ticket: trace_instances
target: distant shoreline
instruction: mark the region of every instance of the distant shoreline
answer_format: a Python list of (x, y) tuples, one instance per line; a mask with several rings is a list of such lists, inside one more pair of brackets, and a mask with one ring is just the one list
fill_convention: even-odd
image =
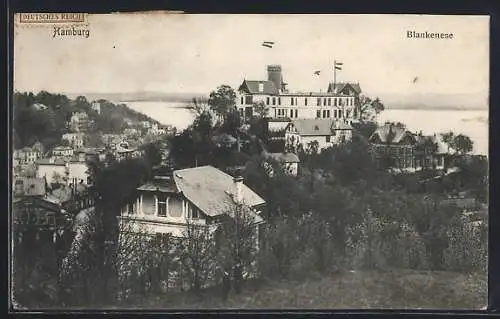
[[(395, 106), (387, 107), (386, 105), (386, 110), (414, 110), (437, 111), (489, 111), (488, 107), (465, 107), (443, 106), (438, 106), (434, 107), (428, 106), (424, 106), (420, 107), (416, 106)], [(170, 99), (133, 99), (129, 100), (122, 100), (118, 103), (136, 103), (140, 102), (163, 103), (173, 103), (180, 104), (185, 103), (185, 105), (171, 106), (174, 108), (184, 108), (188, 109), (193, 108), (189, 105), (191, 105), (191, 100), (186, 101)]]
[(403, 106), (397, 106), (395, 107), (386, 107), (385, 110), (408, 110), (435, 111), (488, 111), (490, 110), (486, 107), (487, 108), (473, 107), (448, 107), (444, 106), (430, 107), (425, 107), (407, 106), (409, 107)]

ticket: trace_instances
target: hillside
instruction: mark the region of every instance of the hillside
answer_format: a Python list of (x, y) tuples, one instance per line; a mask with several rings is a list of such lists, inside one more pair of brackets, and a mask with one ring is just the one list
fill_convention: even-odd
[(14, 119), (13, 123), (14, 147), (19, 148), (32, 145), (37, 140), (46, 146), (54, 145), (60, 142), (62, 134), (68, 132), (67, 123), (75, 112), (83, 112), (87, 114), (92, 125), (89, 128), (89, 133), (103, 134), (104, 133), (121, 133), (126, 126), (125, 119), (129, 119), (133, 124), (142, 121), (147, 121), (160, 124), (155, 120), (143, 114), (131, 109), (124, 104), (115, 104), (104, 99), (99, 99), (100, 107), (100, 114), (93, 110), (91, 105), (94, 100), (90, 100), (82, 96), (79, 96), (72, 99), (63, 94), (54, 94), (43, 91), (36, 94), (29, 92), (15, 92), (13, 96), (13, 107)]
[(66, 93), (66, 95), (75, 98), (80, 95), (84, 96), (90, 100), (94, 100), (103, 99), (117, 103), (120, 102), (153, 101), (160, 102), (169, 102), (190, 103), (193, 98), (205, 98), (206, 96), (200, 93), (169, 93), (161, 92), (141, 91), (136, 92), (112, 93), (94, 93), (90, 92), (82, 93)]
[(170, 299), (149, 296), (145, 301), (127, 305), (133, 307), (144, 306), (148, 308), (207, 309), (347, 309), (474, 309), (479, 310), (487, 304), (487, 276), (482, 276), (477, 274), (471, 275), (446, 271), (420, 271), (399, 269), (397, 270), (371, 271), (356, 271), (322, 277), (313, 278), (300, 281), (286, 281), (254, 284), (246, 289), (241, 295), (231, 295), (228, 300), (224, 301), (217, 297), (217, 291), (209, 291), (203, 302), (196, 302), (193, 297), (187, 297), (181, 294)]

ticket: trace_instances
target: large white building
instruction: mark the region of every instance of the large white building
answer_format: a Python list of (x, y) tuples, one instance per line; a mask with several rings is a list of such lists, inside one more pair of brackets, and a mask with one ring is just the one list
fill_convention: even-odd
[(255, 104), (263, 104), (268, 111), (266, 116), (272, 118), (307, 119), (358, 119), (359, 115), (356, 101), (361, 91), (359, 84), (355, 83), (330, 83), (326, 92), (289, 92), (286, 88), (286, 84), (283, 80), (282, 69), (280, 65), (269, 65), (267, 68), (268, 76), (268, 80), (244, 80), (238, 89), (236, 102), (236, 106), (242, 116), (246, 118), (256, 115)]

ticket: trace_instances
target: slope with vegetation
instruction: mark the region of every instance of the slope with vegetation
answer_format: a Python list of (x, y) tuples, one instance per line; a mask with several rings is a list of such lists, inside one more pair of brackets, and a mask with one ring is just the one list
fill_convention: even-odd
[[(101, 110), (100, 114), (91, 109), (91, 101), (89, 101), (83, 96), (79, 96), (74, 99), (69, 99), (66, 95), (54, 94), (44, 91), (42, 91), (36, 94), (24, 92), (15, 92), (13, 96), (13, 140), (15, 148), (21, 148), (27, 146), (31, 146), (34, 142), (39, 141), (46, 146), (51, 146), (60, 143), (62, 134), (68, 132), (67, 123), (75, 112), (84, 112), (89, 116), (89, 120), (95, 124), (89, 127), (89, 134), (117, 133), (121, 133), (126, 126), (124, 119), (128, 118), (134, 122), (147, 121), (154, 123), (158, 122), (143, 114), (135, 111), (129, 108), (124, 104), (114, 104), (105, 100), (98, 100), (101, 106)], [(47, 108), (38, 108), (34, 106), (39, 103)]]
[[(98, 197), (93, 239), (86, 244), (71, 277), (58, 289), (66, 289), (65, 299), (53, 301), (67, 306), (140, 307), (169, 308), (300, 308), (386, 308), (390, 307), (407, 308), (477, 308), (486, 304), (487, 242), (487, 219), (478, 225), (472, 224), (459, 207), (441, 204), (449, 190), (458, 187), (476, 191), (477, 200), (484, 203), (487, 177), (487, 159), (461, 160), (462, 169), (449, 184), (443, 183), (432, 188), (421, 188), (419, 178), (413, 175), (394, 175), (376, 168), (364, 138), (355, 138), (350, 142), (327, 150), (319, 154), (301, 154), (301, 172), (297, 178), (285, 174), (277, 163), (271, 163), (276, 173), (271, 177), (264, 167), (261, 144), (254, 137), (246, 147), (223, 148), (213, 142), (213, 136), (222, 133), (241, 134), (239, 116), (223, 98), (231, 99), (228, 88), (224, 87), (214, 92), (206, 105), (197, 105), (198, 116), (192, 126), (168, 142), (172, 145), (170, 154), (178, 168), (200, 165), (211, 165), (224, 169), (231, 164), (220, 160), (220, 151), (230, 157), (243, 156), (237, 160), (243, 162), (245, 183), (267, 201), (266, 226), (262, 229), (260, 250), (252, 250), (253, 235), (245, 220), (235, 217), (232, 223), (222, 225), (220, 236), (216, 245), (209, 234), (193, 231), (179, 245), (171, 237), (159, 238), (146, 244), (136, 238), (128, 238), (127, 245), (108, 247), (104, 245), (118, 229), (110, 224), (122, 206), (133, 194), (135, 187), (153, 175), (152, 168), (157, 161), (154, 150), (150, 150), (150, 159), (120, 163), (108, 168), (98, 167), (92, 168)], [(224, 278), (223, 285), (205, 289), (214, 274), (218, 281)], [(229, 273), (228, 277), (219, 277), (221, 268)], [(262, 283), (249, 278), (247, 274), (255, 274)], [(181, 290), (194, 292), (194, 300)], [(463, 154), (456, 154), (459, 160), (467, 157)]]

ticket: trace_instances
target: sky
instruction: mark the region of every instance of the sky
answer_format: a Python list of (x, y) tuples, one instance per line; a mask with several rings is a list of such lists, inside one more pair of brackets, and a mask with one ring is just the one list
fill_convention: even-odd
[[(475, 94), (487, 98), (489, 82), (489, 18), (485, 16), (355, 15), (219, 15), (143, 14), (88, 15), (89, 38), (53, 37), (53, 27), (37, 27), (15, 26), (14, 49), (14, 90), (33, 91), (106, 93), (142, 91), (208, 93), (222, 83), (237, 88), (244, 79), (264, 81), (267, 77), (266, 68), (268, 64), (282, 64), (284, 78), (292, 91), (324, 91), (333, 77), (333, 60), (344, 62), (343, 69), (337, 73), (337, 80), (359, 82), (364, 92), (375, 95), (392, 94)], [(452, 40), (407, 39), (406, 31), (454, 33)], [(262, 41), (276, 41), (272, 49), (261, 46)], [(315, 70), (321, 70), (320, 76), (313, 76)]]

